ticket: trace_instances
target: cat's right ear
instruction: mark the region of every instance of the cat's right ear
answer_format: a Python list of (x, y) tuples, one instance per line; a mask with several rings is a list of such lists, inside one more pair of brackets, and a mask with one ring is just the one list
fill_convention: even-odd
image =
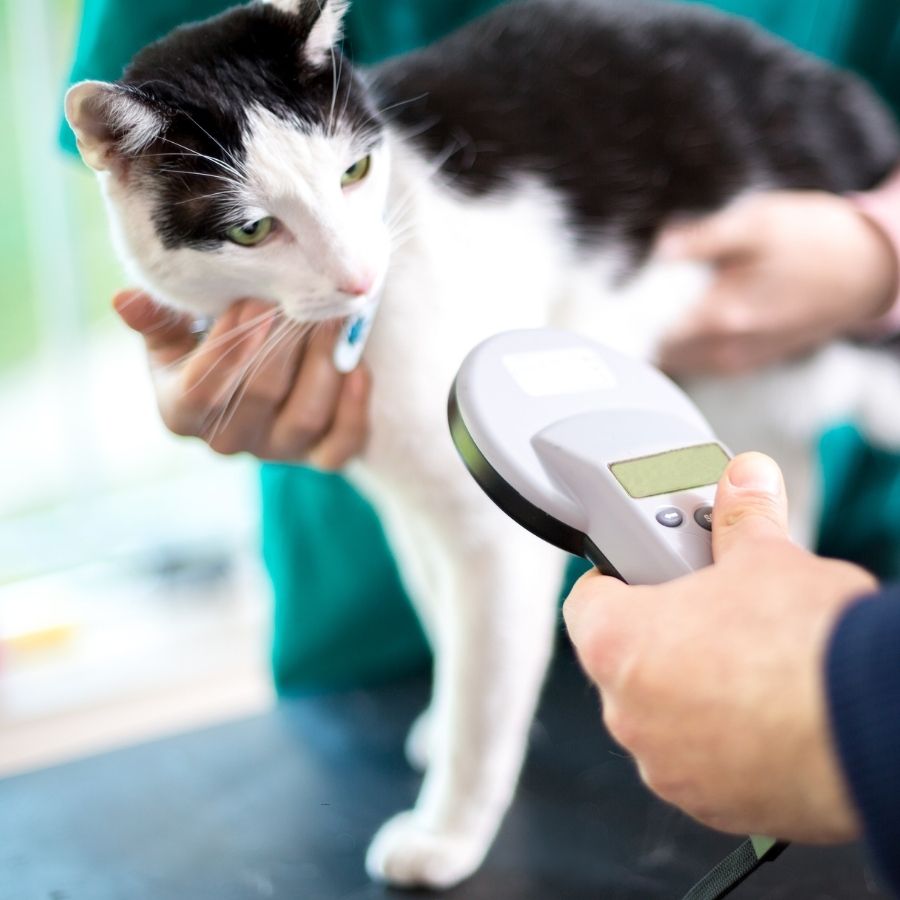
[(139, 96), (135, 90), (121, 85), (96, 81), (81, 81), (68, 90), (65, 100), (66, 118), (75, 135), (78, 148), (86, 164), (98, 171), (109, 170), (120, 160), (138, 153), (159, 136), (165, 127), (165, 119), (158, 110)]

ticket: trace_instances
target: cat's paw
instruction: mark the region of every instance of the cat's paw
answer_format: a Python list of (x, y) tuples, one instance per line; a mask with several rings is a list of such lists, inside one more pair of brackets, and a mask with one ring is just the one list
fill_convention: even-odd
[(407, 736), (404, 749), (407, 760), (413, 769), (420, 772), (425, 772), (432, 757), (434, 737), (434, 714), (429, 706), (414, 721)]
[(454, 886), (469, 876), (479, 867), (490, 844), (459, 833), (428, 830), (417, 821), (415, 810), (401, 813), (390, 819), (380, 828), (369, 847), (366, 858), (366, 869), (371, 878), (396, 886), (444, 889)]

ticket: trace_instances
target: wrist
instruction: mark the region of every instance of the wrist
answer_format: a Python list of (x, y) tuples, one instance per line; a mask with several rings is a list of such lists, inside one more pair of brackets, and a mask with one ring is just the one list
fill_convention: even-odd
[(880, 245), (879, 255), (882, 262), (874, 276), (873, 311), (868, 314), (857, 333), (871, 337), (889, 336), (900, 332), (900, 168), (887, 181), (873, 191), (848, 195), (847, 199), (851, 202), (869, 230), (873, 240)]

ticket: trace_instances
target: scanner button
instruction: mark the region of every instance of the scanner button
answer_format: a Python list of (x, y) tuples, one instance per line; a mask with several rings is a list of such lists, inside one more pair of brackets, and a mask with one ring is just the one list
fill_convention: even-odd
[(694, 518), (695, 522), (707, 531), (712, 531), (712, 524), (713, 508), (710, 506), (705, 506), (697, 509), (694, 513)]
[(669, 528), (676, 528), (683, 524), (684, 517), (681, 511), (674, 507), (668, 507), (658, 511), (656, 515), (657, 522), (662, 525)]

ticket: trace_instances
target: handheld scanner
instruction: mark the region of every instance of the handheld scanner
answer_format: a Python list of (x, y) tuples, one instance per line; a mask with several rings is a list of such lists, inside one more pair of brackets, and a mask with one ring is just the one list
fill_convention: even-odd
[(711, 515), (716, 487), (730, 456), (700, 412), (684, 392), (654, 367), (575, 334), (548, 329), (501, 333), (480, 344), (464, 360), (450, 393), (449, 416), (452, 437), (469, 471), (494, 502), (529, 531), (573, 554), (585, 556), (601, 570), (635, 585), (668, 581), (711, 563)]

